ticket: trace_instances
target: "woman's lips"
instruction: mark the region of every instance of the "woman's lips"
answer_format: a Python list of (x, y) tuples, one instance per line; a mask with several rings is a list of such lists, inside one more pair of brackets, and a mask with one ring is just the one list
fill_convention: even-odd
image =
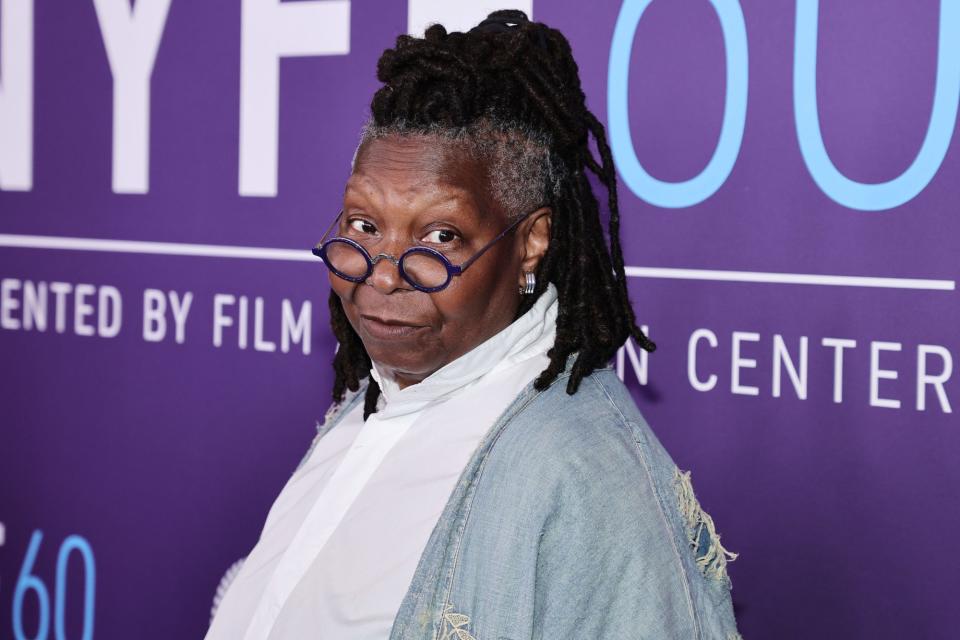
[(395, 320), (383, 321), (371, 316), (361, 315), (360, 319), (367, 333), (375, 338), (382, 339), (392, 339), (409, 337), (429, 328), (424, 326), (403, 323)]

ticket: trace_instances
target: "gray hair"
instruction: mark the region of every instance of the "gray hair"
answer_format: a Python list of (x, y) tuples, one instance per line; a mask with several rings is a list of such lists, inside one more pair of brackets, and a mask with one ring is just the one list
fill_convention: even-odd
[(480, 161), (485, 170), (490, 195), (511, 221), (537, 207), (549, 204), (558, 192), (565, 178), (562, 164), (552, 151), (552, 141), (549, 134), (535, 129), (526, 124), (483, 116), (466, 126), (454, 127), (436, 123), (425, 125), (412, 125), (403, 120), (385, 125), (376, 125), (371, 118), (363, 126), (358, 144), (351, 161), (351, 172), (355, 167), (360, 147), (368, 141), (394, 135), (432, 137), (459, 146), (472, 157)]

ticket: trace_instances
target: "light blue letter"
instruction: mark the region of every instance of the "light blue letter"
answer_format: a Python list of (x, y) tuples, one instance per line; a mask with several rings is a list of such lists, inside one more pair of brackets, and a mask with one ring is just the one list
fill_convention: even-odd
[(636, 155), (630, 131), (628, 101), (630, 55), (637, 26), (651, 0), (625, 0), (618, 17), (613, 35), (608, 70), (608, 120), (612, 152), (621, 176), (627, 185), (637, 196), (654, 205), (667, 208), (678, 208), (692, 206), (704, 201), (719, 189), (729, 175), (735, 163), (741, 146), (746, 116), (748, 85), (748, 59), (746, 29), (743, 14), (738, 0), (709, 0), (718, 16), (723, 33), (726, 56), (726, 73), (727, 85), (722, 126), (718, 142), (713, 155), (704, 170), (694, 178), (681, 182), (665, 182), (652, 177), (641, 165)]
[(70, 552), (76, 549), (80, 554), (84, 563), (84, 572), (85, 578), (82, 640), (93, 640), (95, 591), (95, 564), (93, 551), (86, 539), (78, 535), (70, 535), (62, 542), (58, 555), (56, 568), (55, 599), (55, 636), (57, 640), (67, 640), (65, 624), (67, 566)]
[[(35, 530), (32, 534), (16, 585), (14, 593), (12, 611), (12, 618), (14, 637), (17, 640), (46, 640), (49, 629), (49, 596), (46, 588), (41, 579), (31, 573), (39, 550), (43, 535), (42, 530)], [(24, 600), (26, 593), (31, 590), (35, 591), (38, 602), (38, 627), (36, 636), (31, 639), (27, 639), (24, 629), (23, 619)]]
[(930, 123), (920, 150), (909, 169), (895, 179), (882, 183), (870, 184), (853, 181), (840, 173), (830, 159), (825, 148), (820, 127), (816, 94), (816, 68), (818, 13), (818, 0), (797, 0), (794, 72), (794, 108), (798, 139), (803, 159), (814, 180), (826, 195), (843, 206), (864, 211), (877, 211), (897, 207), (912, 199), (924, 189), (939, 169), (952, 139), (960, 98), (960, 3), (955, 0), (941, 0), (936, 82)]

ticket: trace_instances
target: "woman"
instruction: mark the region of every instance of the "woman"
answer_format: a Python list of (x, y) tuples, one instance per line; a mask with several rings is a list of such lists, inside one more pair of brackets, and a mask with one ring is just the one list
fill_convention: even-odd
[[(731, 558), (694, 496), (688, 473), (681, 473), (655, 437), (608, 363), (629, 335), (648, 351), (656, 348), (638, 328), (628, 297), (619, 239), (615, 173), (603, 127), (587, 108), (570, 48), (562, 34), (515, 11), (497, 11), (466, 34), (431, 26), (422, 40), (402, 35), (377, 63), (382, 87), (374, 97), (339, 211), (314, 251), (329, 267), (331, 324), (339, 344), (335, 359), (334, 403), (306, 455), (271, 508), (261, 536), (217, 609), (207, 639), (325, 638), (336, 639), (705, 638), (738, 639), (725, 567)], [(606, 188), (610, 214), (608, 251), (587, 170)], [(600, 160), (587, 147), (592, 133)]]

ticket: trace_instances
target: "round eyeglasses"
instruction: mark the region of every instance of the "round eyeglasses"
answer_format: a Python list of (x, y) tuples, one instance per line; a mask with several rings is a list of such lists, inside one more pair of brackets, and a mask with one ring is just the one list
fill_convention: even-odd
[(382, 252), (372, 257), (362, 245), (353, 239), (338, 236), (325, 240), (342, 215), (342, 209), (312, 251), (314, 255), (318, 256), (335, 275), (351, 282), (363, 282), (372, 274), (375, 264), (385, 258), (398, 267), (399, 275), (417, 290), (429, 293), (439, 291), (447, 287), (453, 276), (461, 274), (488, 249), (537, 209), (520, 217), (468, 259), (459, 265), (454, 265), (438, 250), (424, 246), (414, 246), (407, 249), (398, 258)]

